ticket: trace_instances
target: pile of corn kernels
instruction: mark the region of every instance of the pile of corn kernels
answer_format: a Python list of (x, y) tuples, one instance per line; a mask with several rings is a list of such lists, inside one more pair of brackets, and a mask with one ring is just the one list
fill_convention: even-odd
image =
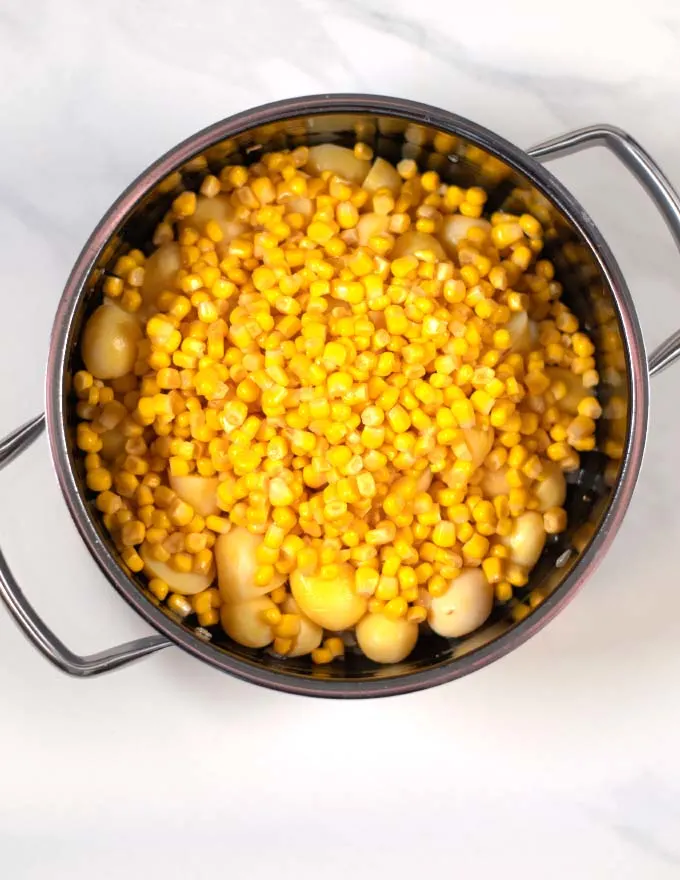
[[(377, 663), (400, 662), (412, 652), (422, 625), (445, 637), (465, 636), (486, 621), (495, 602), (513, 602), (513, 590), (525, 586), (547, 538), (566, 529), (564, 472), (579, 467), (579, 452), (594, 449), (599, 406), (593, 345), (563, 301), (552, 263), (542, 258), (543, 228), (533, 216), (496, 213), (484, 219), (485, 190), (443, 184), (435, 171), (422, 172), (407, 158), (395, 167), (360, 143), (352, 150), (329, 144), (264, 155), (252, 166), (228, 166), (203, 178), (199, 193), (181, 192), (156, 231), (151, 255), (134, 250), (119, 258), (103, 282), (104, 303), (89, 317), (80, 340), (84, 368), (73, 377), (88, 487), (129, 571), (146, 573), (150, 591), (180, 617), (196, 614), (199, 626), (221, 626), (237, 643), (291, 658), (309, 654), (316, 664), (342, 657), (351, 632), (362, 653)], [(528, 613), (528, 605), (516, 603), (516, 617)]]

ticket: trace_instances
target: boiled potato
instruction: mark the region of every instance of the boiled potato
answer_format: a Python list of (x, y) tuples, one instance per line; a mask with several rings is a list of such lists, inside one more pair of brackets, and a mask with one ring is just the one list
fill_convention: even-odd
[(149, 554), (148, 545), (142, 544), (140, 554), (144, 563), (146, 573), (151, 577), (158, 578), (166, 582), (174, 592), (184, 595), (193, 595), (201, 592), (209, 588), (214, 578), (214, 567), (207, 574), (193, 573), (179, 573), (167, 563), (158, 561)]
[(246, 647), (255, 648), (262, 648), (270, 644), (274, 638), (273, 628), (265, 619), (264, 615), (268, 610), (277, 609), (275, 603), (266, 596), (260, 596), (249, 601), (237, 604), (223, 604), (220, 609), (220, 617), (222, 626), (225, 631), (233, 640)]
[(156, 298), (163, 290), (173, 290), (177, 273), (181, 267), (180, 245), (176, 242), (167, 242), (156, 249), (145, 262), (144, 269), (144, 280), (141, 291), (145, 306), (154, 306)]
[(365, 180), (370, 168), (370, 161), (356, 158), (352, 150), (333, 144), (323, 144), (310, 148), (308, 160), (305, 168), (308, 173), (318, 175), (325, 171), (331, 171), (346, 180), (359, 185)]
[[(493, 428), (462, 428), (464, 443), (459, 443), (453, 448), (458, 459), (471, 462), (473, 472), (482, 464), (493, 446), (495, 432)], [(453, 486), (458, 484), (459, 477), (456, 471), (452, 468), (442, 472), (441, 477), (448, 485)]]
[(81, 352), (86, 369), (96, 378), (103, 380), (119, 378), (131, 372), (137, 359), (137, 345), (141, 338), (142, 332), (138, 322), (132, 315), (113, 304), (104, 304), (97, 308), (87, 321), (81, 340)]
[(368, 213), (361, 216), (356, 227), (359, 245), (364, 246), (368, 244), (370, 238), (375, 235), (386, 233), (389, 229), (390, 217), (385, 215), (381, 215), (376, 213)]
[(237, 527), (217, 538), (214, 549), (218, 575), (218, 586), (224, 603), (241, 603), (263, 596), (282, 584), (285, 580), (285, 575), (276, 575), (267, 586), (256, 586), (254, 580), (257, 566), (256, 551), (262, 542), (262, 537), (251, 533), (243, 527)]
[(455, 256), (459, 242), (466, 238), (470, 229), (474, 227), (489, 230), (490, 226), (489, 222), (480, 218), (473, 218), (458, 214), (445, 217), (440, 234), (440, 237), (445, 248), (451, 256)]
[(583, 384), (582, 377), (574, 373), (569, 369), (558, 367), (548, 367), (545, 371), (546, 375), (550, 378), (551, 383), (562, 382), (566, 385), (567, 391), (566, 395), (556, 403), (558, 409), (577, 416), (578, 406), (582, 399), (592, 394), (592, 389), (587, 389)]
[(362, 184), (362, 188), (372, 194), (381, 189), (389, 189), (395, 196), (399, 193), (402, 183), (402, 179), (393, 165), (380, 157), (377, 157)]
[(480, 484), (484, 493), (487, 498), (494, 498), (499, 495), (508, 495), (511, 488), (507, 481), (507, 467), (502, 467), (495, 471), (487, 470)]
[(299, 213), (310, 220), (314, 212), (314, 202), (310, 199), (306, 197), (295, 197), (285, 200), (286, 213)]
[(444, 596), (431, 598), (428, 621), (432, 630), (443, 637), (454, 638), (463, 636), (475, 630), (485, 622), (492, 610), (494, 595), (493, 585), (489, 584), (482, 570), (477, 568), (465, 570), (454, 580)]
[(419, 631), (418, 624), (402, 618), (393, 620), (380, 613), (369, 613), (359, 621), (355, 630), (358, 644), (363, 653), (370, 659), (377, 663), (396, 663), (401, 661), (409, 655), (415, 646), (418, 638)]
[(289, 597), (283, 602), (282, 609), (285, 613), (299, 614), (300, 618), (300, 631), (294, 640), (293, 647), (285, 656), (291, 657), (303, 656), (310, 653), (321, 644), (323, 636), (323, 628), (312, 621), (305, 615), (301, 611), (298, 605), (292, 597)]
[(194, 213), (180, 220), (177, 225), (181, 232), (189, 226), (203, 232), (206, 223), (210, 220), (215, 220), (221, 227), (233, 219), (235, 212), (226, 194), (221, 194), (213, 197), (198, 195), (196, 202), (196, 207)]
[(542, 512), (550, 508), (563, 506), (566, 496), (566, 481), (563, 472), (558, 463), (545, 461), (543, 464), (544, 478), (535, 484), (534, 492), (539, 502), (539, 510)]
[(500, 539), (510, 550), (510, 556), (511, 560), (527, 569), (531, 569), (537, 562), (545, 545), (546, 535), (542, 515), (536, 511), (527, 511), (514, 520), (511, 534)]
[(433, 252), (438, 260), (442, 260), (446, 259), (446, 255), (442, 246), (438, 239), (431, 235), (414, 230), (408, 230), (401, 235), (397, 240), (390, 254), (390, 259), (394, 259), (413, 254), (419, 251), (429, 250)]
[(521, 311), (515, 313), (504, 328), (510, 333), (511, 343), (510, 352), (525, 353), (535, 348), (538, 341), (538, 329), (535, 322), (529, 319), (526, 311)]
[(293, 596), (304, 614), (320, 626), (333, 631), (339, 631), (353, 626), (366, 612), (367, 600), (354, 592), (354, 568), (346, 563), (338, 566), (338, 575), (331, 578), (324, 578), (319, 574), (309, 575), (297, 570), (290, 576), (290, 583)]
[(493, 446), (495, 436), (495, 432), (493, 428), (482, 429), (480, 428), (464, 428), (463, 432), (465, 443), (469, 451), (474, 470), (478, 468), (486, 458)]
[(206, 477), (194, 474), (183, 476), (170, 476), (169, 481), (171, 487), (181, 499), (193, 507), (196, 513), (203, 517), (219, 513), (219, 508), (217, 504), (217, 489), (219, 482), (218, 477)]
[(222, 257), (226, 253), (230, 242), (250, 228), (235, 218), (235, 211), (226, 195), (218, 195), (212, 198), (202, 196), (198, 196), (195, 213), (177, 223), (180, 231), (188, 227), (194, 228), (203, 234), (207, 221), (214, 220), (220, 227), (223, 234), (223, 239), (215, 245), (217, 251)]
[(100, 435), (102, 443), (102, 448), (99, 453), (104, 460), (113, 461), (119, 455), (125, 451), (125, 445), (128, 439), (119, 429), (115, 428)]

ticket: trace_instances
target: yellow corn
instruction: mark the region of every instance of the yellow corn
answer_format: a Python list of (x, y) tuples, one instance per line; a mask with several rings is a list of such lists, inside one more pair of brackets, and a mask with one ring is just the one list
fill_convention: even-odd
[[(206, 173), (197, 193), (181, 192), (152, 237), (158, 246), (177, 239), (179, 266), (156, 280), (154, 262), (136, 248), (118, 259), (103, 281), (103, 292), (127, 313), (141, 312), (145, 321), (131, 317), (127, 370), (108, 370), (105, 333), (92, 345), (83, 337), (85, 367), (72, 377), (79, 422), (75, 442), (83, 454), (86, 484), (130, 571), (143, 570), (142, 553), (185, 576), (212, 576), (221, 535), (253, 535), (252, 584), (266, 589), (278, 577), (321, 575), (327, 582), (350, 570), (351, 593), (390, 620), (424, 621), (419, 589), (441, 597), (463, 566), (480, 566), (500, 602), (508, 602), (529, 573), (512, 563), (501, 539), (511, 535), (516, 517), (538, 508), (535, 487), (555, 461), (563, 471), (578, 467), (578, 453), (597, 447), (598, 379), (594, 344), (562, 301), (551, 262), (536, 259), (543, 246), (542, 214), (492, 214), (490, 231), (472, 226), (445, 260), (428, 235), (440, 236), (447, 214), (482, 217), (488, 194), (480, 187), (443, 186), (436, 170), (420, 171), (414, 159), (402, 160), (385, 182), (370, 193), (359, 184), (373, 150), (360, 141), (352, 153), (336, 153), (353, 164), (312, 172), (314, 152), (305, 147), (260, 156), (253, 166), (226, 166), (218, 176)], [(219, 624), (219, 594), (212, 587), (187, 600), (162, 579), (151, 578), (149, 591), (181, 616), (194, 612), (201, 627)], [(301, 615), (282, 611), (290, 590), (285, 584), (270, 593), (277, 607), (266, 612), (276, 654), (291, 654), (301, 628)], [(525, 312), (538, 322), (539, 334), (524, 354), (514, 350), (513, 316)], [(342, 640), (333, 636), (311, 653), (314, 663), (328, 663), (345, 652)], [(546, 533), (557, 534), (567, 527), (564, 508), (550, 508), (542, 514)], [(226, 203), (240, 228), (236, 238), (216, 208)], [(437, 134), (434, 149), (443, 154), (456, 146), (451, 137)], [(623, 453), (621, 441), (608, 440), (603, 452), (616, 461)], [(159, 295), (149, 302), (144, 289), (158, 280)], [(564, 409), (574, 390), (581, 397), (575, 411)], [(421, 144), (422, 132), (414, 126), (407, 138)], [(96, 337), (94, 314), (87, 333)], [(611, 355), (615, 338), (602, 346)]]

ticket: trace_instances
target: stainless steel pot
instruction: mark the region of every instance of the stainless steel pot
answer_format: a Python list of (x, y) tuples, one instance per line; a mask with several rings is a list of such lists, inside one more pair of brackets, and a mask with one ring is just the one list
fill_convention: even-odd
[[(158, 633), (84, 658), (71, 652), (35, 613), (0, 551), (0, 595), (25, 635), (59, 668), (75, 677), (100, 674), (174, 644), (204, 661), (245, 680), (288, 692), (333, 697), (363, 697), (405, 693), (456, 679), (501, 657), (543, 627), (576, 593), (601, 560), (621, 524), (639, 472), (647, 430), (649, 378), (680, 357), (680, 331), (668, 339), (647, 362), (640, 327), (626, 283), (603, 237), (575, 198), (539, 163), (594, 146), (606, 146), (635, 175), (662, 214), (680, 247), (680, 200), (657, 165), (636, 141), (618, 129), (603, 125), (577, 130), (524, 151), (478, 125), (440, 109), (400, 99), (361, 95), (324, 95), (289, 100), (257, 108), (215, 124), (181, 143), (146, 170), (108, 211), (84, 247), (67, 282), (54, 322), (46, 376), (46, 412), (0, 442), (0, 467), (8, 464), (47, 427), (54, 467), (69, 510), (87, 547), (112, 585)], [(77, 343), (83, 322), (101, 298), (100, 283), (105, 268), (130, 246), (148, 247), (152, 230), (177, 192), (192, 185), (197, 171), (229, 162), (248, 162), (265, 150), (330, 141), (351, 144), (358, 135), (381, 155), (394, 160), (407, 155), (436, 170), (449, 182), (483, 185), (490, 193), (490, 209), (512, 208), (536, 214), (548, 230), (545, 253), (557, 265), (567, 301), (595, 339), (601, 382), (599, 393), (609, 417), (600, 421), (599, 448), (620, 448), (613, 460), (600, 453), (586, 453), (568, 491), (569, 530), (548, 545), (531, 578), (530, 588), (540, 586), (547, 599), (518, 623), (500, 606), (480, 631), (458, 641), (424, 636), (407, 662), (380, 668), (360, 656), (350, 656), (340, 667), (314, 667), (305, 659), (283, 661), (236, 645), (220, 632), (189, 625), (156, 601), (139, 577), (126, 570), (100, 522), (84, 483), (83, 465), (74, 445), (75, 404), (70, 391), (70, 378), (79, 366)]]

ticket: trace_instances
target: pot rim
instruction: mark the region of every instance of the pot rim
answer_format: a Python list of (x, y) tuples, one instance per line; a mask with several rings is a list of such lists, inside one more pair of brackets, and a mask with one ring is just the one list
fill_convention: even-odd
[[(615, 258), (591, 218), (573, 196), (550, 172), (524, 151), (493, 132), (459, 115), (424, 104), (404, 99), (364, 94), (322, 94), (282, 100), (243, 111), (209, 126), (179, 143), (141, 173), (110, 207), (85, 244), (67, 280), (53, 324), (46, 374), (46, 415), (49, 446), (57, 478), (71, 516), (92, 556), (115, 589), (147, 623), (192, 655), (243, 680), (289, 693), (341, 698), (386, 696), (421, 690), (459, 678), (504, 656), (540, 630), (571, 600), (600, 563), (620, 527), (640, 471), (648, 423), (649, 375), (643, 339), (632, 298)], [(219, 141), (264, 124), (333, 113), (344, 114), (358, 113), (397, 117), (465, 137), (522, 174), (567, 217), (586, 242), (614, 297), (625, 343), (629, 397), (628, 427), (620, 475), (596, 534), (564, 580), (532, 614), (489, 643), (461, 657), (444, 660), (421, 670), (366, 680), (339, 680), (271, 670), (253, 662), (229, 656), (176, 622), (150, 602), (126, 574), (99, 535), (77, 485), (68, 450), (64, 382), (67, 355), (66, 344), (87, 277), (113, 233), (143, 195), (184, 162)]]

